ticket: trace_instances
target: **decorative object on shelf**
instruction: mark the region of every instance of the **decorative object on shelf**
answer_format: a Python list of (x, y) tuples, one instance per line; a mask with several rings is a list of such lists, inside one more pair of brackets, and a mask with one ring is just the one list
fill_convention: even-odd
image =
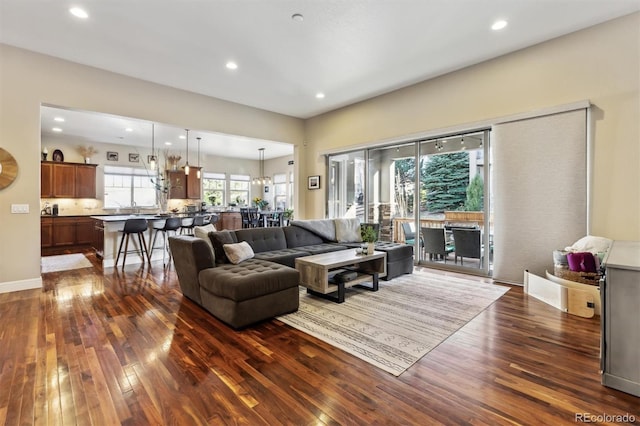
[(118, 161), (118, 152), (107, 151), (106, 156), (107, 154), (107, 160), (110, 161)]
[(269, 202), (259, 197), (255, 197), (253, 200), (253, 201), (255, 205), (258, 209), (263, 210), (269, 203)]
[(41, 153), (42, 157), (42, 161), (47, 161), (48, 151), (47, 147), (44, 147)]
[(52, 160), (58, 162), (63, 162), (64, 160), (64, 155), (61, 150), (57, 149), (53, 151)]
[(189, 129), (185, 129), (186, 133), (186, 163), (184, 169), (185, 175), (189, 175), (190, 169), (188, 160), (189, 154)]
[(129, 162), (135, 162), (135, 163), (139, 162), (139, 154), (137, 153), (129, 153)]
[(266, 185), (271, 183), (271, 181), (270, 177), (266, 176), (265, 177), (264, 168), (264, 154), (265, 148), (259, 148), (259, 158), (260, 176), (253, 179), (253, 184), (256, 185)]
[(92, 155), (99, 153), (96, 149), (91, 146), (87, 147), (83, 146), (77, 146), (77, 151), (81, 154), (84, 159), (84, 163), (88, 164), (92, 161), (91, 160)]
[(153, 122), (152, 124), (152, 142), (151, 153), (152, 154), (147, 157), (150, 169), (155, 171), (157, 159), (155, 151), (155, 127)]
[(0, 148), (0, 189), (3, 189), (9, 186), (15, 179), (17, 175), (18, 171), (18, 165), (15, 159), (9, 152), (2, 148)]
[(177, 171), (178, 168), (178, 164), (181, 159), (181, 156), (177, 155), (169, 154), (165, 150), (165, 154), (166, 164), (170, 164), (171, 170), (176, 171)]
[(312, 190), (316, 189), (320, 189), (320, 177), (319, 175), (315, 175), (313, 176), (309, 176), (308, 179), (308, 189)]
[(200, 147), (201, 137), (197, 137), (198, 143), (198, 163), (197, 174), (197, 178), (200, 179), (201, 177), (200, 158)]

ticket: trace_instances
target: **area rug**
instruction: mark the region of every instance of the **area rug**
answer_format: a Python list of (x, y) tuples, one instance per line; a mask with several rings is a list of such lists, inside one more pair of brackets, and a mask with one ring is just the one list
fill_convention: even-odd
[(465, 279), (421, 272), (400, 276), (388, 282), (380, 281), (379, 291), (373, 292), (361, 289), (348, 289), (344, 303), (340, 304), (309, 295), (301, 286), (299, 311), (278, 317), (282, 322), (343, 350), (396, 376), (400, 375), (408, 368), (506, 293), (509, 288)]
[(55, 272), (69, 270), (92, 267), (91, 263), (82, 253), (77, 253), (75, 254), (70, 254), (50, 256), (43, 256), (41, 259), (41, 273)]

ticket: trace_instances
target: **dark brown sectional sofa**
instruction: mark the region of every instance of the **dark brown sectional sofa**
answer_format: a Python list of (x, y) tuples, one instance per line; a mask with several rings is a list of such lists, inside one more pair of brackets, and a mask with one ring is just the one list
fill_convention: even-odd
[[(205, 239), (188, 236), (169, 237), (169, 242), (182, 291), (184, 295), (233, 328), (241, 328), (263, 320), (295, 311), (299, 305), (299, 272), (294, 269), (296, 258), (316, 254), (347, 249), (362, 244), (357, 242), (337, 242), (331, 240), (331, 227), (318, 234), (313, 231), (313, 225), (327, 225), (321, 221), (299, 221), (290, 226), (282, 227), (256, 228), (208, 233), (211, 245)], [(387, 251), (387, 280), (404, 273), (411, 273), (413, 269), (413, 247), (409, 245), (379, 242), (375, 249)], [(243, 241), (247, 242), (253, 251), (253, 257), (236, 264), (228, 263), (223, 244), (234, 244)]]

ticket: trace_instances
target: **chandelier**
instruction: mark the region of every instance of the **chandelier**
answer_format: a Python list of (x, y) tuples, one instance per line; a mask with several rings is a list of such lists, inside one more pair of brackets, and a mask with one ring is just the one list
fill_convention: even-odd
[(256, 185), (265, 185), (270, 184), (271, 180), (269, 176), (265, 176), (264, 169), (264, 154), (265, 148), (259, 148), (259, 158), (260, 172), (260, 176), (253, 179), (253, 184)]

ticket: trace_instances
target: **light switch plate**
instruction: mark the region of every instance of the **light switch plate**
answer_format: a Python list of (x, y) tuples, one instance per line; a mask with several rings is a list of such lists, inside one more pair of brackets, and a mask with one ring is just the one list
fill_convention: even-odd
[(29, 205), (27, 204), (12, 204), (11, 207), (11, 213), (16, 214), (28, 214), (29, 212)]

